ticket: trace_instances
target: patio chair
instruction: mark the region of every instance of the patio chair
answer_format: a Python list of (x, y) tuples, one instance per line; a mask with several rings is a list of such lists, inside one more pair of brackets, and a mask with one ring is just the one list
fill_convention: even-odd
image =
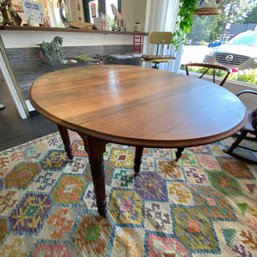
[(200, 77), (199, 75), (199, 79), (203, 78), (207, 73), (210, 69), (212, 72), (212, 79), (213, 83), (216, 83), (216, 78), (218, 74), (217, 71), (224, 71), (224, 73), (223, 78), (219, 84), (221, 86), (223, 86), (227, 79), (231, 71), (228, 67), (220, 65), (211, 64), (205, 63), (187, 63), (189, 64), (184, 64), (186, 72), (186, 75), (189, 76), (189, 71), (188, 67), (198, 67), (203, 68), (203, 72), (202, 70)]
[(157, 31), (151, 33), (149, 39), (150, 44), (154, 44), (157, 45), (156, 55), (144, 55), (144, 54), (141, 56), (141, 60), (145, 62), (149, 62), (153, 63), (153, 64), (152, 68), (157, 69), (159, 69), (159, 64), (162, 63), (168, 62), (173, 59), (175, 59), (175, 57), (171, 55), (163, 55), (165, 45), (170, 45), (172, 41), (172, 33), (170, 32), (157, 32)]
[[(222, 150), (226, 153), (233, 156), (251, 163), (257, 164), (257, 155), (252, 153), (257, 151), (257, 147), (256, 149), (252, 148), (254, 146), (252, 145), (243, 145), (243, 140), (248, 140), (248, 144), (251, 142), (256, 142), (257, 144), (257, 109), (256, 107), (254, 111), (250, 110), (248, 110), (248, 117), (247, 121), (245, 125), (239, 132), (239, 133), (235, 134), (236, 139), (232, 144), (229, 149)], [(257, 95), (257, 91), (249, 90), (244, 90), (236, 94), (239, 98), (240, 95), (247, 94), (252, 94)], [(234, 150), (238, 147), (247, 150), (245, 151), (235, 152)]]
[[(186, 75), (189, 76), (189, 71), (188, 67), (194, 67), (203, 68), (203, 72), (202, 70), (200, 77), (199, 75), (199, 79), (202, 79), (204, 75), (206, 75), (209, 70), (213, 71), (212, 72), (212, 82), (222, 86), (224, 85), (231, 71), (228, 67), (220, 65), (204, 63), (188, 63), (182, 65), (185, 66), (186, 71)], [(217, 70), (218, 71), (223, 71), (225, 72), (223, 76), (223, 78), (220, 83), (216, 83)], [(181, 147), (177, 149), (176, 156), (176, 161), (178, 161), (182, 154), (185, 148)]]
[[(228, 67), (224, 66), (211, 64), (203, 63), (187, 63), (189, 64), (184, 64), (186, 72), (186, 75), (189, 76), (189, 71), (188, 67), (197, 67), (204, 68), (200, 76), (199, 75), (199, 79), (202, 79), (207, 73), (210, 69), (212, 72), (212, 79), (213, 83), (215, 83), (221, 86), (223, 86), (225, 83), (231, 71)], [(216, 83), (217, 70), (218, 71), (224, 71), (223, 78), (220, 83)], [(184, 150), (184, 148), (180, 147), (182, 148), (178, 148), (176, 154), (176, 161), (178, 161), (182, 154)]]

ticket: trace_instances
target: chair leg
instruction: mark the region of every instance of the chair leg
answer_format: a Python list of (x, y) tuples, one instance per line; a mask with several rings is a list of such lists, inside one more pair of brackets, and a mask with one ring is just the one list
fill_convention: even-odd
[(178, 149), (177, 147), (176, 157), (176, 161), (178, 161), (181, 156), (183, 151), (184, 151), (184, 147), (179, 147)]
[(153, 63), (155, 64), (151, 67), (154, 69), (159, 69), (159, 63)]
[(241, 131), (240, 135), (239, 135), (232, 145), (231, 145), (229, 149), (223, 151), (226, 152), (224, 153), (231, 154), (233, 151), (241, 142), (246, 136), (247, 135), (247, 131)]

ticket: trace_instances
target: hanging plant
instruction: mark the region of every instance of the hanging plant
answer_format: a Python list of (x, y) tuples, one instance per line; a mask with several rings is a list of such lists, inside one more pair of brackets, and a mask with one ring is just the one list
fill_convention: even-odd
[(173, 42), (172, 42), (176, 49), (177, 51), (179, 44), (184, 44), (186, 39), (186, 34), (189, 33), (193, 24), (193, 18), (195, 13), (196, 7), (196, 5), (199, 0), (180, 0), (179, 7), (178, 17), (178, 21), (176, 23), (176, 29), (174, 33), (173, 34)]
[(220, 15), (221, 13), (221, 8), (220, 10), (219, 5), (223, 2), (225, 1), (221, 0), (200, 0), (199, 6), (197, 9), (196, 7), (195, 14), (199, 16), (209, 15), (207, 16), (214, 15)]
[[(193, 19), (195, 14), (198, 14), (199, 16), (206, 15), (217, 15), (221, 13), (220, 9), (216, 8), (215, 7), (223, 2), (223, 0), (180, 0), (179, 7), (178, 17), (178, 21), (176, 23), (176, 28), (174, 33), (173, 34), (173, 40), (172, 42), (176, 49), (177, 50), (179, 45), (185, 43), (186, 39), (186, 34), (191, 32), (190, 31), (193, 24)], [(203, 5), (205, 1), (208, 7), (200, 8), (197, 9), (197, 4), (199, 1), (199, 7)], [(197, 10), (202, 13), (197, 13), (196, 10)]]

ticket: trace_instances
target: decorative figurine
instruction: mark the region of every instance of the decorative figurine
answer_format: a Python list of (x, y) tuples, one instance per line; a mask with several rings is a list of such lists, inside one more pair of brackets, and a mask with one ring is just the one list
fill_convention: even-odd
[(114, 4), (111, 4), (112, 12), (114, 15), (114, 31), (116, 27), (118, 31), (126, 31), (126, 25), (124, 17), (122, 13), (120, 13)]
[(37, 44), (39, 46), (40, 50), (39, 54), (42, 61), (42, 62), (47, 64), (48, 65), (53, 67), (58, 64), (63, 64), (64, 62), (62, 49), (61, 48), (63, 40), (61, 37), (57, 36), (56, 36), (51, 43), (42, 41), (44, 42), (43, 43)]
[(0, 1), (0, 9), (3, 19), (2, 24), (3, 26), (7, 25), (20, 26), (22, 21), (21, 17), (18, 14), (12, 7), (12, 1), (10, 0), (4, 0)]

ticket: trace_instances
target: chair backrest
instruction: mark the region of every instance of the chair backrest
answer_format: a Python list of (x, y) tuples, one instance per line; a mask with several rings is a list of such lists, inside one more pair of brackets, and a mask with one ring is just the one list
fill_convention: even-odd
[(188, 67), (197, 67), (206, 68), (199, 77), (201, 79), (211, 68), (212, 72), (212, 77), (213, 83), (216, 83), (216, 80), (217, 70), (226, 72), (225, 73), (225, 74), (222, 81), (218, 84), (221, 86), (223, 86), (227, 79), (231, 71), (228, 67), (220, 65), (211, 64), (203, 63), (187, 63), (189, 64), (184, 64), (186, 71), (186, 75), (189, 76), (189, 72)]
[(149, 42), (152, 44), (171, 44), (172, 38), (172, 33), (170, 32), (161, 32), (155, 31), (150, 34)]
[[(172, 41), (173, 34), (170, 32), (163, 32), (155, 31), (150, 33), (149, 42), (152, 44), (157, 44), (157, 48), (156, 55), (163, 54), (164, 45), (170, 45)], [(161, 44), (161, 53), (159, 53), (159, 48)]]

